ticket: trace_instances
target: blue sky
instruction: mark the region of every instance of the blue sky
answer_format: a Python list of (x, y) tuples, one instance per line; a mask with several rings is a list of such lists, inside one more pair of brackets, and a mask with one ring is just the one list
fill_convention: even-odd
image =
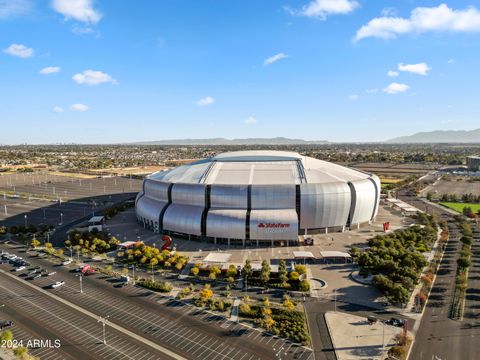
[(0, 144), (35, 143), (107, 143), (180, 138), (238, 137), (274, 137), (279, 136), (332, 141), (377, 141), (421, 131), (440, 129), (472, 129), (480, 127), (479, 83), (480, 47), (480, 9), (476, 1), (350, 0), (56, 0), (0, 0)]

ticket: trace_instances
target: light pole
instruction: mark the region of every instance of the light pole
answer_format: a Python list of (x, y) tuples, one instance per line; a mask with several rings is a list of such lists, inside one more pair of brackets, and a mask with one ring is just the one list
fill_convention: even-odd
[(248, 276), (246, 273), (245, 278), (245, 291), (248, 295)]
[(108, 315), (104, 317), (100, 317), (97, 322), (101, 322), (102, 324), (103, 338), (103, 342), (106, 346), (106, 337), (105, 326), (107, 322), (107, 320), (109, 316)]
[(60, 213), (60, 224), (58, 225), (63, 225), (63, 213)]
[(73, 248), (71, 244), (69, 247), (70, 253), (70, 259), (72, 259), (72, 252)]
[(26, 213), (24, 216), (25, 224), (25, 228), (27, 228), (27, 221), (28, 217)]
[(80, 289), (80, 293), (83, 294), (83, 274), (80, 274), (79, 277)]
[(133, 280), (133, 285), (135, 285), (135, 264), (133, 264), (132, 266), (133, 276), (132, 274)]

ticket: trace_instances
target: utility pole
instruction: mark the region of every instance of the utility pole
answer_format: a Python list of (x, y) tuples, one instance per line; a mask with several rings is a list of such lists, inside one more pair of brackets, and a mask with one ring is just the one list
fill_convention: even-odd
[(107, 320), (109, 316), (108, 315), (104, 317), (100, 317), (98, 321), (96, 322), (101, 322), (102, 324), (103, 338), (103, 342), (106, 346), (106, 337), (105, 326), (107, 322)]
[(135, 264), (132, 265), (133, 275), (133, 285), (135, 285)]
[(83, 294), (83, 274), (81, 274), (79, 275), (80, 287), (80, 293)]

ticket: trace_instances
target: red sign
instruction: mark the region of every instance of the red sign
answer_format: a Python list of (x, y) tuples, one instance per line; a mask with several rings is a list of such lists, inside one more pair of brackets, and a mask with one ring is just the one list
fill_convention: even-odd
[(259, 228), (289, 228), (290, 226), (290, 224), (284, 223), (260, 223), (256, 226)]

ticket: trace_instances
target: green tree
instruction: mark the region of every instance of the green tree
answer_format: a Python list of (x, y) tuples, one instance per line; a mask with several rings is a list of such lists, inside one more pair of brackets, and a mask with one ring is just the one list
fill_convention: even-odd
[(194, 277), (198, 276), (199, 272), (199, 268), (197, 267), (192, 267), (190, 271), (191, 273)]
[(247, 259), (244, 266), (243, 267), (241, 271), (241, 273), (244, 278), (247, 277), (251, 277), (253, 272), (252, 266), (251, 265), (251, 261)]
[(31, 240), (30, 246), (33, 248), (35, 248), (40, 245), (40, 241), (38, 241), (38, 240), (34, 238), (34, 239)]
[(233, 265), (230, 265), (226, 273), (226, 274), (227, 277), (231, 277), (235, 278), (235, 277), (237, 274), (237, 270), (236, 266), (232, 264)]
[(8, 330), (7, 330), (0, 332), (0, 342), (4, 343), (5, 342), (12, 341), (13, 339), (13, 335), (12, 331)]
[(304, 279), (300, 281), (299, 286), (299, 290), (303, 292), (308, 292), (310, 289), (310, 283), (305, 279)]
[(267, 285), (270, 278), (270, 266), (266, 260), (263, 260), (262, 262), (260, 275), (259, 278), (260, 281), (263, 286), (265, 286)]
[(284, 286), (287, 284), (288, 280), (288, 273), (286, 267), (286, 263), (284, 259), (281, 259), (279, 265), (279, 269), (278, 273), (280, 282), (281, 282), (282, 286)]

